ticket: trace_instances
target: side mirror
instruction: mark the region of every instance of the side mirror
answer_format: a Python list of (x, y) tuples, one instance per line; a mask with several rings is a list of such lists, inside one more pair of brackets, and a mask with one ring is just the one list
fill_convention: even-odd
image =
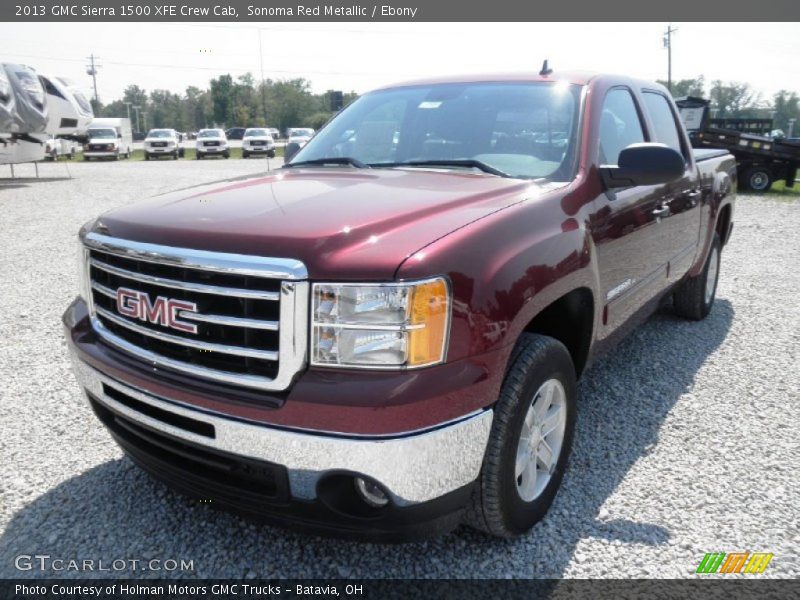
[(663, 184), (679, 179), (684, 173), (686, 166), (683, 156), (672, 148), (660, 143), (637, 143), (627, 147), (619, 153), (618, 165), (602, 165), (600, 169), (603, 180), (609, 189), (622, 187)]
[(293, 156), (299, 151), (301, 147), (299, 143), (295, 142), (291, 142), (286, 145), (284, 149), (284, 162), (290, 161)]

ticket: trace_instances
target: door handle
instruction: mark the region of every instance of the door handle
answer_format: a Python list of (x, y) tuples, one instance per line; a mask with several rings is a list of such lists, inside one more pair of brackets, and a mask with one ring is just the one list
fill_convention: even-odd
[(670, 207), (667, 205), (663, 204), (653, 210), (652, 213), (657, 219), (663, 218), (668, 216), (671, 214)]
[(694, 188), (684, 193), (684, 197), (688, 200), (691, 207), (695, 207), (702, 194), (702, 190), (698, 188)]

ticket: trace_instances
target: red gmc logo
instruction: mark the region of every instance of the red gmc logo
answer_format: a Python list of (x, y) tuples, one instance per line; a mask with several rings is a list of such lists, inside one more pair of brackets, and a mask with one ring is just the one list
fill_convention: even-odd
[(197, 312), (197, 307), (195, 303), (158, 296), (152, 303), (149, 294), (144, 292), (121, 287), (116, 291), (117, 309), (120, 314), (130, 317), (193, 334), (197, 334), (197, 325), (178, 320), (178, 311)]

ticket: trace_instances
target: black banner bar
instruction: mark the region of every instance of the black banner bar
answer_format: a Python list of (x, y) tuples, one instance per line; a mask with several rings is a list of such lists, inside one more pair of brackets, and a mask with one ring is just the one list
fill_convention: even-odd
[(747, 2), (740, 0), (601, 0), (330, 0), (326, 1), (310, 0), (185, 0), (174, 2), (167, 0), (54, 0), (3, 0), (0, 4), (0, 21), (35, 22), (105, 21), (127, 22), (142, 21), (177, 22), (278, 22), (282, 21), (333, 22), (388, 22), (411, 21), (437, 22), (570, 21), (671, 21), (737, 22), (800, 21), (800, 3), (796, 0), (767, 0), (760, 2)]
[(0, 580), (0, 597), (4, 600), (83, 600), (87, 599), (120, 600), (213, 600), (217, 599), (262, 600), (267, 598), (302, 599), (338, 598), (344, 600), (380, 600), (397, 598), (471, 600), (491, 600), (498, 597), (504, 600), (530, 600), (541, 598), (581, 600), (613, 598), (620, 600), (647, 598), (670, 599), (702, 598), (706, 600), (732, 600), (756, 598), (760, 600), (780, 600), (799, 597), (800, 581), (763, 579), (759, 576), (748, 577), (734, 575), (691, 580), (307, 580), (134, 580), (128, 579)]

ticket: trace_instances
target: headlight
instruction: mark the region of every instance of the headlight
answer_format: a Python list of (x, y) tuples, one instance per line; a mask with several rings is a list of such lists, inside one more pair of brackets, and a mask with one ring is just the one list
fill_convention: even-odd
[(84, 231), (88, 231), (87, 226), (92, 223), (88, 223), (82, 228), (78, 238), (78, 243), (76, 255), (78, 274), (78, 291), (79, 295), (85, 302), (89, 302), (91, 292), (89, 278), (89, 269), (88, 265), (89, 257), (89, 251), (83, 243), (82, 239)]
[(391, 284), (344, 284), (322, 283), (313, 285), (312, 328), (312, 365), (323, 366), (386, 368), (418, 367), (440, 363), (444, 360), (449, 332), (450, 294), (447, 282), (442, 277), (418, 282)]

